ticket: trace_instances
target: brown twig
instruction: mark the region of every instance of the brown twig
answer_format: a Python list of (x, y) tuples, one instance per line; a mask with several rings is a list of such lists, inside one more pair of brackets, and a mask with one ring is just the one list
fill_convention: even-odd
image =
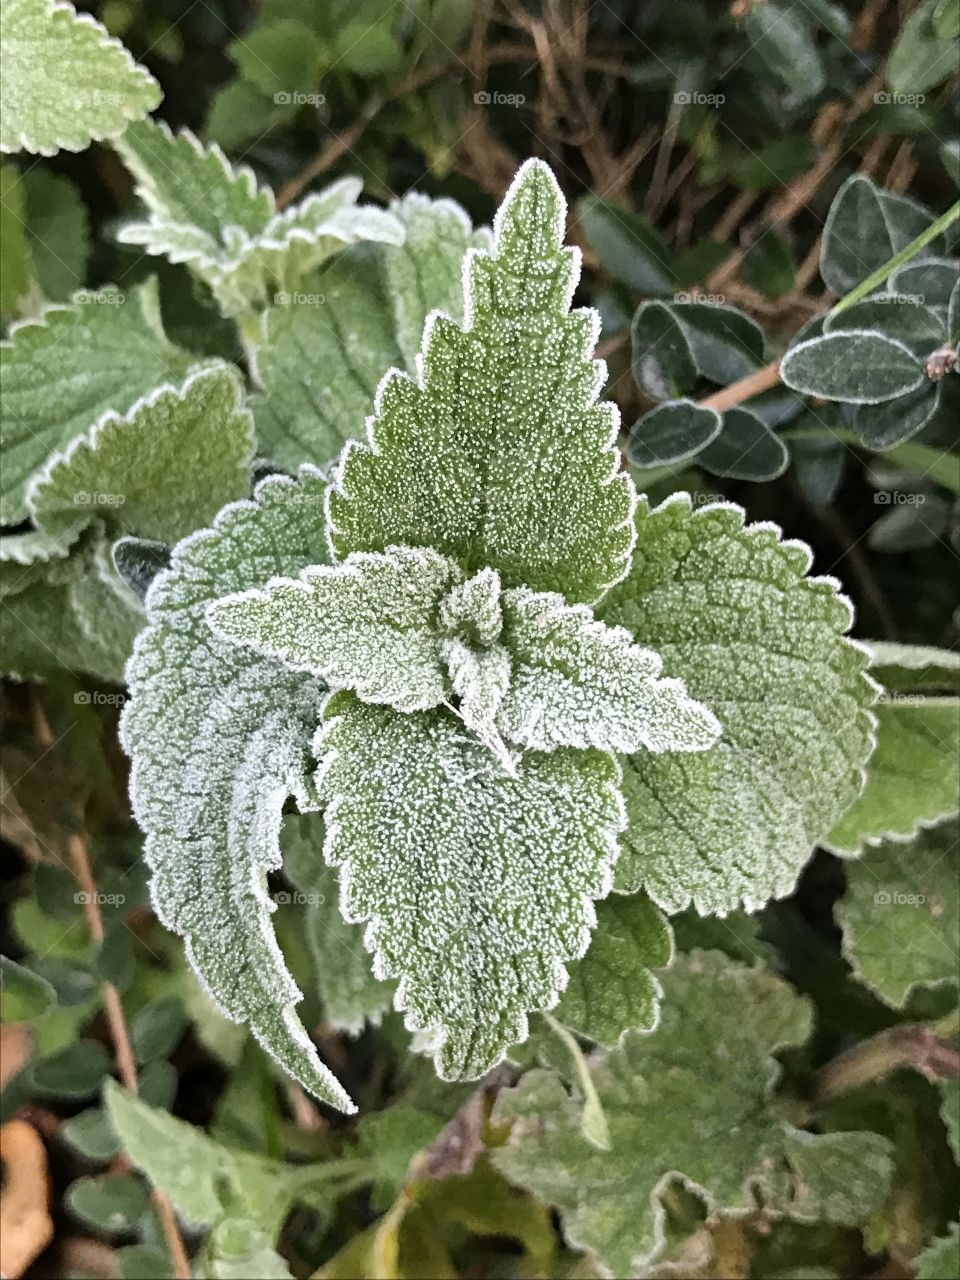
[[(104, 980), (101, 985), (101, 993), (120, 1078), (125, 1087), (135, 1095), (138, 1091), (138, 1079), (135, 1059), (119, 992), (112, 982)], [(79, 832), (68, 836), (68, 853), (72, 870), (81, 890), (84, 914), (92, 937), (99, 950), (103, 945), (105, 933), (96, 884), (86, 844)], [(191, 1271), (189, 1260), (169, 1197), (158, 1188), (152, 1187), (151, 1194), (172, 1259), (176, 1280), (191, 1280)], [(39, 696), (35, 696), (33, 706), (37, 739), (45, 750), (51, 749), (56, 741)]]
[(722, 412), (758, 395), (776, 385), (780, 382), (779, 358), (756, 371), (701, 400), (702, 406)]
[(816, 1076), (815, 1099), (817, 1105), (821, 1105), (852, 1089), (882, 1078), (891, 1072), (905, 1066), (913, 1068), (935, 1083), (960, 1078), (960, 1047), (955, 1036), (944, 1035), (938, 1027), (913, 1023), (889, 1028), (862, 1042), (825, 1065)]

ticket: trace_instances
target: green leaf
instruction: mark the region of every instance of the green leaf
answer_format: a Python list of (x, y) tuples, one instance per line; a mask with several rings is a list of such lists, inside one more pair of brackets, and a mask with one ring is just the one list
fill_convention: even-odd
[(186, 1028), (187, 1018), (182, 1002), (178, 996), (166, 996), (148, 1002), (135, 1016), (130, 1026), (132, 1046), (137, 1062), (144, 1063), (167, 1057), (174, 1051)]
[(176, 263), (185, 263), (207, 283), (226, 314), (243, 315), (294, 289), (307, 273), (347, 245), (366, 240), (401, 243), (404, 231), (393, 216), (377, 208), (356, 206), (362, 183), (347, 177), (279, 213), (271, 189), (257, 186), (253, 173), (246, 167), (234, 169), (216, 144), (205, 147), (186, 129), (175, 136), (166, 125), (144, 122), (129, 129), (115, 145), (136, 179), (137, 192), (147, 207), (148, 220), (123, 225), (118, 236), (123, 243), (140, 245), (150, 254), (161, 255)]
[(320, 815), (287, 815), (280, 836), (285, 870), (306, 900), (306, 932), (325, 1019), (335, 1028), (357, 1035), (367, 1021), (378, 1025), (384, 1013), (393, 1006), (394, 986), (374, 976), (369, 955), (364, 948), (362, 926), (345, 922), (339, 908), (339, 890), (336, 871), (323, 863), (324, 827)]
[(951, 822), (920, 834), (912, 843), (888, 842), (846, 865), (848, 890), (836, 906), (836, 915), (842, 929), (844, 950), (858, 978), (894, 1007), (902, 1007), (916, 987), (958, 984), (956, 956), (960, 938), (960, 846), (957, 823)]
[(551, 751), (559, 747), (589, 747), (618, 752), (700, 752), (712, 746), (720, 736), (721, 725), (707, 708), (689, 698), (681, 680), (661, 678), (662, 663), (658, 654), (633, 643), (630, 631), (596, 622), (587, 606), (569, 606), (560, 595), (534, 592), (521, 588), (503, 593), (504, 625), (502, 641), (512, 659), (512, 673), (497, 716), (497, 726), (507, 739), (532, 749)]
[(4, 164), (0, 166), (0, 256), (0, 311), (5, 315), (15, 315), (29, 291), (31, 282), (31, 258), (26, 232), (25, 187), (22, 178), (13, 165)]
[(595, 312), (567, 310), (578, 273), (578, 254), (561, 246), (565, 203), (551, 171), (542, 162), (530, 161), (520, 171), (496, 219), (496, 246), (492, 256), (475, 250), (467, 262), (466, 328), (439, 314), (428, 322), (418, 380), (392, 372), (381, 384), (367, 444), (346, 448), (327, 504), (332, 544), (338, 556), (399, 544), (432, 546), (459, 559), (468, 571), (488, 566), (498, 569), (505, 584), (562, 590), (569, 600), (593, 600), (626, 571), (632, 542), (633, 483), (617, 471), (616, 410), (596, 400), (603, 378), (603, 364), (589, 359), (598, 332)]
[(463, 298), (460, 264), (470, 245), (484, 246), (490, 237), (485, 230), (472, 231), (466, 214), (450, 200), (431, 201), (413, 192), (391, 206), (391, 212), (405, 229), (404, 244), (352, 249), (324, 268), (322, 277), (305, 279), (302, 291), (291, 294), (289, 303), (266, 311), (262, 339), (254, 353), (254, 374), (264, 392), (252, 399), (261, 449), (291, 471), (306, 460), (322, 466), (333, 458), (347, 439), (361, 435), (366, 417), (373, 411), (376, 389), (386, 370), (394, 367), (414, 371), (424, 323), (431, 309), (441, 309), (461, 321)]
[(862, 443), (873, 450), (884, 451), (891, 449), (915, 436), (937, 412), (941, 401), (941, 387), (925, 378), (916, 390), (879, 404), (858, 404), (851, 407), (849, 418), (852, 428)]
[(960, 3), (956, 0), (938, 0), (934, 7), (932, 21), (934, 29), (938, 37), (944, 40), (960, 38)]
[(73, 305), (51, 308), (39, 319), (13, 328), (9, 341), (0, 344), (0, 436), (4, 457), (0, 487), (0, 523), (16, 524), (29, 515), (24, 493), (31, 478), (39, 472), (51, 454), (64, 449), (109, 410), (120, 415), (163, 382), (183, 378), (194, 359), (169, 343), (162, 330), (155, 281), (125, 294), (109, 288), (76, 294)]
[(744, 512), (728, 503), (692, 508), (689, 496), (680, 493), (652, 511), (642, 502), (638, 514), (638, 542), (631, 574), (605, 601), (599, 616), (608, 623), (622, 625), (663, 657), (665, 675), (682, 675), (689, 693), (709, 706), (723, 724), (722, 742), (702, 754), (633, 755), (625, 766), (624, 787), (629, 823), (617, 869), (617, 887), (630, 892), (643, 886), (665, 911), (676, 912), (693, 900), (700, 911), (726, 913), (744, 902), (748, 910), (791, 892), (802, 864), (860, 792), (872, 740), (874, 685), (864, 674), (868, 656), (845, 636), (852, 612), (833, 578), (806, 577), (812, 555), (803, 543), (781, 540), (774, 524), (744, 525)]
[(4, 955), (0, 957), (0, 975), (2, 979), (2, 1021), (4, 1025), (34, 1019), (42, 1016), (57, 1004), (57, 995), (53, 986), (41, 976)]
[(492, 1117), (495, 1124), (512, 1124), (509, 1142), (493, 1154), (494, 1165), (508, 1177), (560, 1209), (566, 1238), (571, 1247), (592, 1249), (615, 1276), (641, 1273), (664, 1247), (664, 1196), (678, 1179), (705, 1200), (710, 1213), (753, 1209), (758, 1192), (771, 1215), (855, 1224), (883, 1199), (891, 1172), (887, 1140), (870, 1133), (817, 1135), (799, 1131), (782, 1119), (773, 1091), (779, 1072), (773, 1051), (806, 1040), (812, 1020), (808, 1004), (764, 969), (746, 969), (711, 951), (678, 958), (663, 976), (664, 998), (661, 1023), (650, 1034), (628, 1031), (617, 1048), (593, 1065), (591, 1074), (610, 1129), (611, 1151), (600, 1152), (580, 1134), (580, 1104), (551, 1072), (531, 1071), (513, 1089), (500, 1092)]
[(103, 1079), (109, 1072), (111, 1065), (110, 1058), (103, 1044), (98, 1041), (86, 1040), (75, 1040), (66, 1047), (36, 1062), (32, 1068), (34, 1089), (40, 1094), (61, 1098), (80, 1099), (87, 1097), (99, 1089)]
[(266, 588), (218, 600), (206, 614), (214, 630), (224, 638), (281, 661), (293, 670), (310, 672), (335, 688), (353, 688), (363, 701), (392, 705), (402, 712), (435, 708), (446, 696), (446, 680), (434, 618), (441, 600), (461, 578), (457, 563), (427, 548), (392, 547), (384, 554), (355, 553), (339, 566), (310, 566), (296, 579), (270, 581)]
[(0, 152), (23, 150), (36, 154), (53, 155), (60, 149), (82, 151), (94, 140), (114, 138), (123, 132), (129, 121), (140, 118), (157, 106), (162, 96), (158, 84), (146, 69), (135, 63), (127, 50), (87, 13), (77, 14), (70, 4), (51, 0), (6, 0), (0, 31), (5, 63), (0, 126)]
[(946, 334), (942, 318), (932, 308), (921, 303), (912, 297), (890, 293), (869, 298), (848, 307), (838, 314), (829, 314), (824, 318), (823, 331), (829, 333), (839, 330), (870, 330), (882, 332), (884, 336), (894, 339), (909, 347), (917, 357), (925, 356), (945, 340)]
[(89, 220), (86, 208), (76, 186), (65, 178), (46, 169), (35, 167), (24, 175), (27, 215), (27, 230), (34, 273), (43, 293), (53, 302), (68, 302), (74, 291), (83, 284), (89, 249)]
[(947, 309), (952, 292), (957, 280), (958, 266), (956, 259), (923, 256), (921, 260), (908, 262), (893, 272), (888, 282), (888, 288), (899, 294), (921, 298), (928, 307)]
[(768, 229), (747, 249), (743, 263), (743, 275), (745, 282), (770, 297), (780, 297), (792, 290), (796, 280), (796, 266), (793, 255), (786, 241), (773, 229)]
[(946, 79), (955, 71), (956, 53), (955, 36), (944, 35), (941, 28), (949, 25), (935, 20), (941, 0), (925, 0), (907, 18), (900, 30), (889, 57), (886, 75), (888, 85), (895, 94), (910, 95), (922, 95)]
[(771, 1), (760, 4), (751, 5), (747, 12), (745, 28), (752, 49), (771, 73), (788, 88), (796, 101), (804, 101), (821, 93), (826, 83), (824, 66), (817, 48), (804, 21), (806, 14), (798, 14), (794, 8), (783, 8)]
[(365, 78), (374, 78), (397, 70), (403, 60), (403, 51), (393, 33), (381, 23), (372, 23), (366, 17), (348, 22), (338, 31), (336, 41), (336, 58), (345, 68)]
[(28, 486), (27, 503), (38, 526), (58, 538), (98, 517), (112, 533), (132, 532), (150, 539), (171, 542), (209, 523), (221, 507), (249, 492), (249, 469), (253, 456), (253, 422), (244, 406), (242, 383), (233, 367), (221, 364), (195, 372), (177, 388), (166, 384), (132, 405), (124, 416), (108, 412), (63, 452), (53, 454)]
[(957, 761), (960, 757), (960, 697), (931, 697), (894, 691), (883, 695), (877, 709), (877, 747), (868, 765), (866, 788), (830, 833), (827, 843), (831, 851), (847, 856), (860, 856), (867, 845), (875, 845), (886, 839), (910, 840), (922, 828), (941, 822), (959, 809)]
[(426, 1031), (442, 1079), (477, 1078), (499, 1061), (510, 1045), (527, 1037), (527, 1012), (553, 1004), (564, 982), (563, 960), (577, 959), (586, 949), (594, 916), (591, 900), (608, 893), (621, 822), (615, 761), (602, 753), (565, 751), (525, 755), (510, 775), (444, 711), (400, 715), (389, 709), (364, 705), (342, 692), (329, 701), (317, 750), (323, 761), (321, 789), (327, 804), (326, 859), (341, 868), (342, 910), (348, 921), (367, 922), (366, 944), (374, 951), (377, 976), (401, 978), (396, 1001), (411, 1028)]
[(700, 373), (687, 333), (678, 321), (675, 308), (659, 302), (642, 303), (634, 316), (631, 329), (633, 374), (639, 386), (655, 400), (671, 400), (687, 396), (694, 390)]
[(871, 641), (866, 643), (871, 655), (871, 667), (875, 676), (888, 691), (907, 693), (914, 692), (960, 692), (960, 652), (923, 645), (912, 645), (895, 642)]
[(789, 454), (784, 444), (757, 414), (748, 408), (740, 406), (726, 410), (723, 416), (721, 433), (699, 453), (698, 463), (711, 473), (719, 476), (759, 482), (774, 479), (783, 474), (789, 464)]
[(120, 1145), (108, 1122), (105, 1112), (99, 1106), (82, 1111), (63, 1123), (59, 1135), (88, 1160), (103, 1162), (110, 1160), (116, 1155)]
[(949, 1225), (946, 1235), (934, 1239), (916, 1260), (916, 1280), (942, 1280), (960, 1272), (960, 1222), (954, 1222)]
[(120, 1280), (174, 1280), (173, 1265), (169, 1255), (157, 1249), (142, 1245), (129, 1245), (116, 1250), (115, 1256)]
[(555, 1010), (555, 1018), (579, 1034), (599, 1044), (613, 1048), (626, 1028), (653, 1029), (659, 1017), (661, 985), (652, 971), (669, 965), (673, 952), (670, 927), (655, 905), (643, 893), (630, 896), (611, 895), (597, 906), (597, 921), (586, 956), (569, 965), (569, 982)]
[[(822, 277), (832, 292), (842, 296), (886, 263), (929, 227), (934, 218), (925, 208), (909, 198), (881, 190), (866, 175), (856, 174), (845, 181), (834, 198), (824, 227), (820, 264)], [(942, 252), (942, 237), (927, 248), (930, 254)], [(921, 292), (898, 287), (896, 291), (902, 293)]]
[(689, 399), (681, 399), (661, 404), (638, 420), (630, 429), (626, 447), (630, 462), (637, 467), (650, 467), (683, 461), (695, 456), (719, 435), (724, 421), (717, 411), (700, 405)]
[(670, 304), (671, 313), (685, 333), (698, 373), (712, 382), (725, 385), (754, 371), (763, 361), (765, 346), (764, 333), (757, 323), (734, 307), (723, 304), (694, 301)]
[(307, 24), (294, 18), (286, 18), (273, 22), (258, 22), (252, 30), (230, 44), (228, 51), (244, 77), (270, 98), (279, 95), (281, 102), (290, 102), (293, 94), (311, 89), (315, 82), (323, 51), (321, 42), (315, 31)]
[(853, 404), (874, 405), (911, 392), (923, 386), (925, 377), (922, 363), (905, 344), (880, 332), (839, 329), (794, 345), (785, 353), (780, 366), (781, 378), (787, 386), (802, 393)]
[(80, 1177), (70, 1185), (65, 1198), (67, 1206), (84, 1225), (109, 1235), (130, 1232), (148, 1211), (150, 1202), (147, 1190), (138, 1179), (129, 1175), (107, 1175)]
[(312, 1093), (348, 1111), (353, 1105), (317, 1056), (315, 1048), (293, 1012), (300, 997), (270, 929), (266, 872), (280, 864), (278, 837), (284, 803), (293, 794), (303, 810), (317, 807), (306, 781), (310, 736), (319, 720), (322, 689), (316, 682), (215, 637), (204, 618), (212, 600), (325, 560), (322, 478), (306, 469), (300, 485), (280, 476), (267, 477), (257, 489), (256, 502), (227, 506), (210, 530), (191, 536), (174, 550), (172, 566), (155, 580), (147, 596), (148, 628), (141, 636), (127, 672), (132, 697), (124, 713), (121, 735), (133, 761), (132, 799), (136, 816), (147, 833), (145, 854), (153, 872), (153, 899), (162, 921), (186, 938), (188, 958), (224, 1012), (234, 1020), (247, 1022), (263, 1047)]
[(576, 214), (590, 245), (607, 271), (615, 278), (643, 294), (671, 294), (676, 286), (676, 274), (673, 264), (673, 254), (654, 226), (644, 218), (613, 201), (591, 194), (581, 199), (577, 205)]
[(241, 1216), (222, 1221), (214, 1228), (204, 1247), (205, 1273), (213, 1280), (247, 1280), (255, 1275), (260, 1280), (291, 1280), (291, 1273), (285, 1260), (273, 1249), (268, 1236)]

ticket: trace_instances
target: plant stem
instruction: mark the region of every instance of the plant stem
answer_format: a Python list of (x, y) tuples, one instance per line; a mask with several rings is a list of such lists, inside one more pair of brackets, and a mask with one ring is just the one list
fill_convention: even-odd
[(883, 284), (892, 272), (915, 256), (923, 248), (960, 218), (960, 200), (904, 248), (837, 302), (828, 314), (835, 315), (857, 302), (879, 285)]
[(581, 1130), (588, 1141), (602, 1150), (611, 1150), (611, 1142), (607, 1120), (593, 1082), (584, 1056), (575, 1038), (570, 1031), (545, 1011), (541, 1011), (541, 1016), (553, 1033), (563, 1042), (573, 1061), (584, 1098)]
[(780, 382), (779, 358), (771, 363), (701, 400), (700, 403), (706, 407), (722, 412), (762, 393)]
[(950, 1027), (913, 1024), (898, 1026), (885, 1030), (862, 1042), (825, 1065), (816, 1076), (815, 1105), (822, 1105), (843, 1093), (881, 1078), (903, 1066), (913, 1067), (935, 1082), (960, 1077), (960, 1050), (955, 1035), (946, 1034)]

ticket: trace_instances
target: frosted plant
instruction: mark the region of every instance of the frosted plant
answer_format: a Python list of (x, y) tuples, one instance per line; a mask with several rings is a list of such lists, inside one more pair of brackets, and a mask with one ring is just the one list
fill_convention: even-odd
[[(267, 873), (281, 865), (281, 844), (294, 849), (298, 884), (338, 873), (343, 928), (361, 931), (379, 988), (353, 981), (357, 1006), (336, 1005), (341, 1026), (378, 1012), (389, 992), (446, 1079), (478, 1078), (527, 1035), (529, 1014), (549, 1009), (591, 1038), (614, 1044), (620, 1016), (649, 1027), (656, 1023), (659, 984), (648, 970), (670, 957), (669, 932), (657, 906), (725, 913), (790, 891), (808, 854), (858, 795), (874, 736), (866, 651), (845, 638), (851, 612), (832, 579), (809, 578), (810, 552), (724, 503), (693, 509), (684, 494), (651, 511), (619, 464), (616, 409), (598, 400), (606, 369), (593, 356), (599, 317), (570, 306), (579, 271), (579, 251), (563, 247), (564, 202), (549, 167), (532, 160), (522, 168), (496, 218), (492, 249), (473, 245), (464, 258), (462, 324), (443, 312), (429, 314), (412, 374), (391, 369), (380, 383), (364, 443), (347, 443), (331, 481), (313, 466), (262, 481), (251, 500), (224, 507), (211, 528), (182, 540), (145, 600), (149, 621), (127, 670), (132, 694), (123, 725), (159, 916), (184, 937), (192, 963), (225, 1012), (248, 1023), (266, 1050), (319, 1098), (352, 1108), (295, 1015), (298, 992), (271, 931)], [(582, 1006), (602, 967), (635, 974), (601, 1018)], [(637, 910), (594, 908), (614, 890)], [(290, 798), (313, 821), (283, 814)]]

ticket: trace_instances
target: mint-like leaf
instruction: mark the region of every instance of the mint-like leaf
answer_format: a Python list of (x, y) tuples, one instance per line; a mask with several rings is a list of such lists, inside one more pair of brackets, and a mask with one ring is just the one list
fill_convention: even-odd
[(466, 268), (465, 328), (441, 313), (430, 317), (416, 380), (393, 372), (381, 384), (367, 444), (346, 448), (329, 501), (331, 539), (338, 556), (357, 550), (379, 551), (390, 545), (431, 546), (461, 560), (466, 569), (497, 568), (505, 584), (560, 591), (569, 599), (592, 601), (626, 572), (633, 540), (633, 487), (628, 477), (618, 472), (616, 409), (596, 401), (604, 376), (603, 364), (589, 359), (599, 330), (595, 312), (568, 310), (580, 267), (578, 251), (562, 247), (565, 204), (551, 171), (538, 160), (522, 167), (496, 218), (494, 253), (472, 250)]

